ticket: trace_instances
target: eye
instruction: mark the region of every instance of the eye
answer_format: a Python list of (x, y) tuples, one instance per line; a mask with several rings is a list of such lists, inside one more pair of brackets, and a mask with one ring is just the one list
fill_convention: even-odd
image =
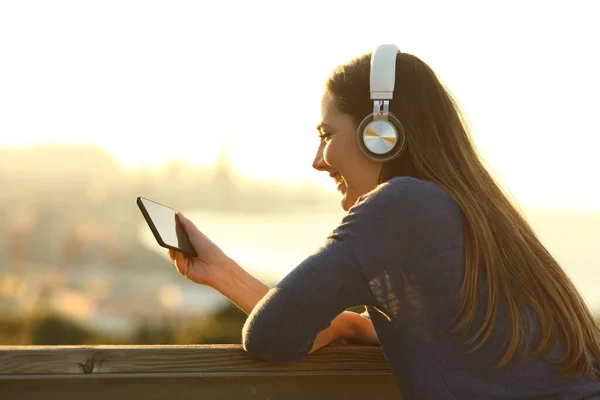
[(321, 141), (327, 141), (331, 138), (332, 134), (331, 133), (327, 133), (323, 132), (319, 134), (319, 137)]

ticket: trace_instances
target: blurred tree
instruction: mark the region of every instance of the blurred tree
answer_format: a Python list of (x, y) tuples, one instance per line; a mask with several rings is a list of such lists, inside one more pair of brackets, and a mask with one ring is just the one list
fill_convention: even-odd
[(55, 315), (46, 315), (33, 320), (31, 331), (31, 344), (36, 345), (75, 345), (87, 343), (91, 337), (91, 333), (77, 324)]
[(25, 320), (17, 317), (3, 317), (0, 321), (0, 345), (24, 345), (29, 344), (27, 335), (26, 322)]
[(151, 324), (146, 320), (142, 320), (139, 324), (132, 340), (134, 344), (172, 344), (176, 342), (173, 328), (169, 323), (159, 324)]
[(213, 314), (196, 323), (191, 324), (183, 328), (178, 339), (180, 344), (237, 344), (241, 343), (241, 334), (244, 323), (247, 317), (245, 313), (231, 303), (228, 303)]

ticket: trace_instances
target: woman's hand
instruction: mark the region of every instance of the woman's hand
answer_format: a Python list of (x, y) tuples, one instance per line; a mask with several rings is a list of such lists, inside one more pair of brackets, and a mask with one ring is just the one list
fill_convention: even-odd
[(222, 250), (205, 235), (189, 220), (178, 211), (177, 215), (188, 236), (191, 243), (197, 255), (196, 257), (189, 257), (180, 252), (169, 249), (169, 255), (171, 259), (175, 264), (177, 269), (180, 274), (197, 283), (212, 286), (217, 282), (217, 273), (221, 273), (231, 260), (226, 256)]
[(345, 311), (336, 318), (335, 322), (336, 326), (335, 329), (337, 330), (339, 339), (343, 344), (357, 344), (378, 345), (380, 344), (378, 338), (371, 320), (355, 312)]

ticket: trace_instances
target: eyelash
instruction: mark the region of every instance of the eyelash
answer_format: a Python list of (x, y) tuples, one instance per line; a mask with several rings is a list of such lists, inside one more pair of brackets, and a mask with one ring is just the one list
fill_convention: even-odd
[(319, 133), (319, 138), (323, 141), (331, 137), (332, 134), (330, 133), (321, 133), (320, 135)]

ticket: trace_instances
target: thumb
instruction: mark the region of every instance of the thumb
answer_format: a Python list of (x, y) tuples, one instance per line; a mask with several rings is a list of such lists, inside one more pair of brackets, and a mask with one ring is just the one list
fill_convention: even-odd
[(176, 214), (178, 218), (185, 230), (188, 234), (192, 231), (195, 226), (188, 218), (184, 216), (182, 212), (178, 211), (177, 210)]
[(200, 242), (204, 238), (204, 234), (197, 228), (193, 222), (184, 216), (180, 211), (176, 213), (190, 241), (195, 248)]

